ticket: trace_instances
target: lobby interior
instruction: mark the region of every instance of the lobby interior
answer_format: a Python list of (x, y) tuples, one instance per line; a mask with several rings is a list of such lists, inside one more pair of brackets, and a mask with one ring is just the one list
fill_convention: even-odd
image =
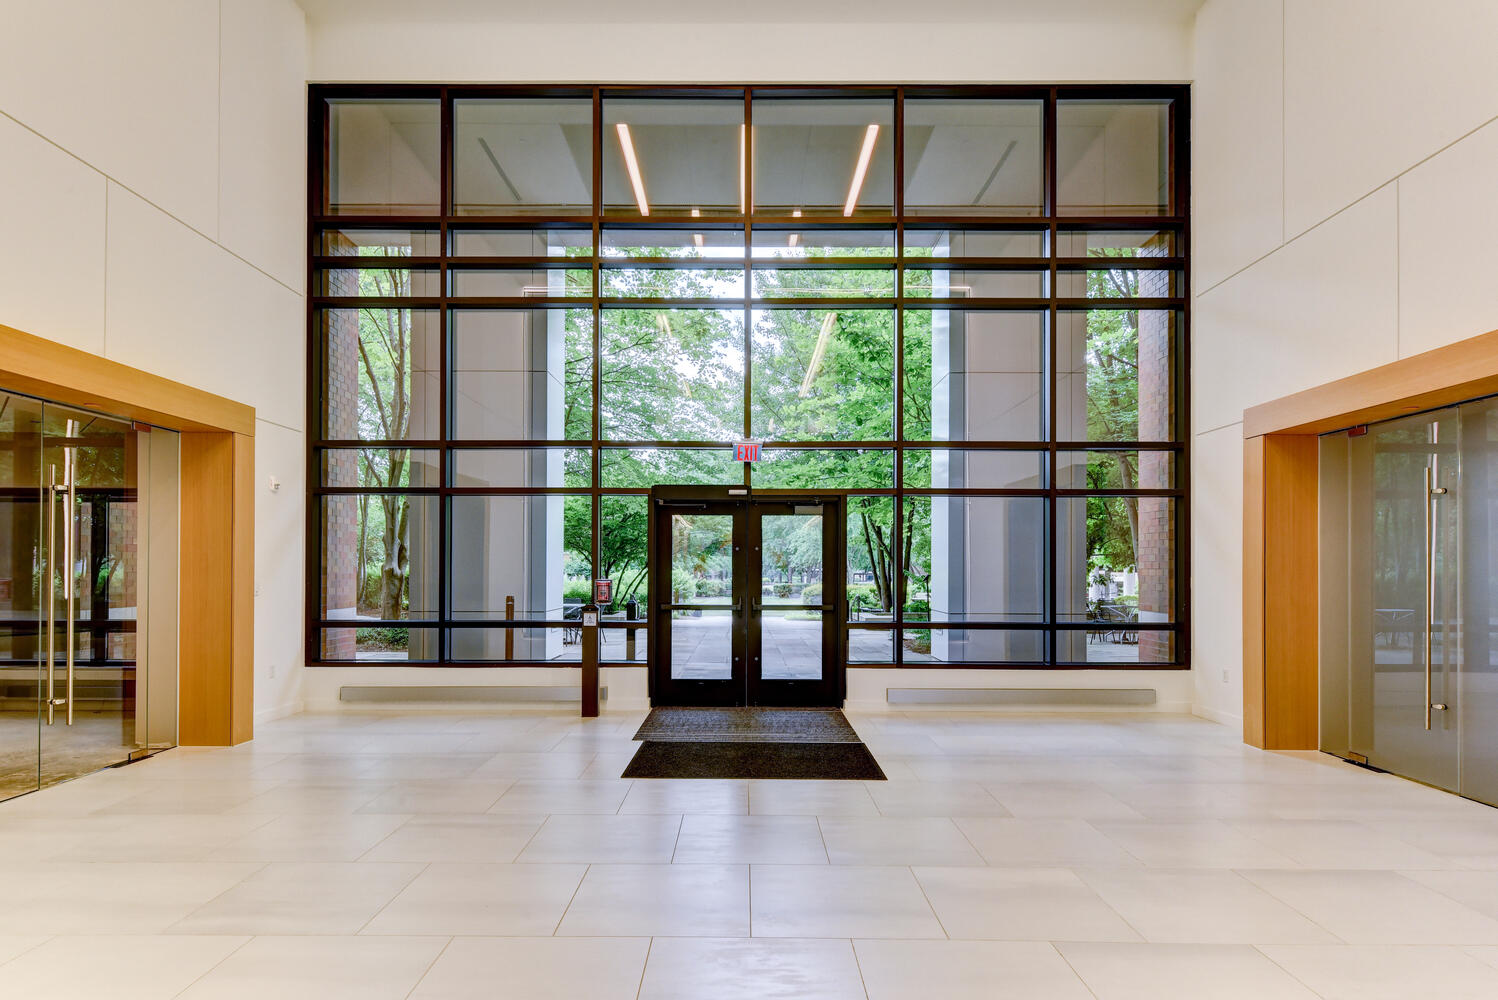
[[(33, 998), (865, 998), (1479, 998), (1498, 988), (1498, 455), (1498, 252), (1485, 236), (1497, 223), (1498, 9), (1478, 0), (882, 0), (767, 0), (734, 9), (668, 0), (575, 0), (563, 8), (474, 0), (68, 0), (0, 6), (0, 419), (0, 995)], [(736, 762), (725, 776), (631, 777), (665, 705), (842, 712), (879, 776), (848, 778)]]

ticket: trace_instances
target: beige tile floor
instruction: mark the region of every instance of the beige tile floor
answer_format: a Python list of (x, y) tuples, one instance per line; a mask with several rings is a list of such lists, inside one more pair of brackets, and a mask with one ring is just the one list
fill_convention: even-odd
[(585, 721), (552, 712), (354, 713), (297, 716), (262, 727), (254, 743), (228, 750), (176, 750), (0, 805), (0, 996), (29, 998), (502, 998), (1006, 1000), (1491, 998), (1498, 995), (1498, 811), (1316, 754), (1270, 754), (1243, 747), (1231, 730), (1187, 716), (916, 714), (851, 716), (892, 780), (883, 783), (621, 781), (639, 713)]

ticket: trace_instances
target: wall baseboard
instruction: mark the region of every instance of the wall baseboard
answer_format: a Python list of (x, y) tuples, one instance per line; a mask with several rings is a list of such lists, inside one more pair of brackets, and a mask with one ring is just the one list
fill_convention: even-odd
[(1207, 720), (1227, 726), (1241, 729), (1242, 723), (1242, 714), (1236, 714), (1202, 705), (1192, 705), (1191, 714)]
[(278, 705), (256, 710), (254, 720), (256, 726), (303, 712), (306, 707), (303, 701), (299, 699)]

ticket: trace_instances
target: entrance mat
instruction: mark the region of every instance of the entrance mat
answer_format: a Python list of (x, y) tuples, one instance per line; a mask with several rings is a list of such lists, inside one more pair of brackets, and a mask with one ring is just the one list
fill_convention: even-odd
[(886, 780), (884, 773), (863, 743), (793, 743), (667, 742), (645, 741), (620, 777), (627, 778), (688, 779), (777, 779)]
[(774, 743), (857, 744), (862, 741), (839, 709), (740, 707), (712, 708), (672, 708), (653, 708), (633, 738), (641, 741), (708, 743)]

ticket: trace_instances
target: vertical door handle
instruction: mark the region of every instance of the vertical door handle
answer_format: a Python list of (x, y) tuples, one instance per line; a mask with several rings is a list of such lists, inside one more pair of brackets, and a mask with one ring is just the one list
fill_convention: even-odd
[(48, 485), (45, 492), (46, 502), (45, 526), (46, 538), (44, 549), (45, 569), (44, 585), (46, 592), (46, 614), (45, 637), (46, 661), (46, 712), (48, 725), (54, 725), (56, 701), (55, 696), (55, 561), (54, 548), (56, 538), (55, 523), (56, 517), (57, 471), (55, 464), (49, 467)]
[(1447, 494), (1447, 489), (1435, 485), (1434, 469), (1428, 464), (1424, 470), (1424, 513), (1425, 577), (1424, 609), (1425, 613), (1424, 646), (1424, 728), (1428, 731), (1432, 729), (1432, 708), (1447, 709), (1445, 704), (1435, 705), (1432, 700), (1432, 667), (1434, 600), (1435, 577), (1433, 564), (1434, 552), (1434, 529), (1433, 506), (1436, 497)]
[[(75, 626), (77, 597), (74, 570), (76, 526), (76, 449), (69, 448), (65, 450), (65, 469), (67, 490), (64, 522), (65, 602), (67, 616), (65, 634), (67, 644), (66, 653), (66, 724), (71, 727), (74, 722), (75, 678)], [(70, 422), (70, 437), (73, 433), (74, 422)]]

